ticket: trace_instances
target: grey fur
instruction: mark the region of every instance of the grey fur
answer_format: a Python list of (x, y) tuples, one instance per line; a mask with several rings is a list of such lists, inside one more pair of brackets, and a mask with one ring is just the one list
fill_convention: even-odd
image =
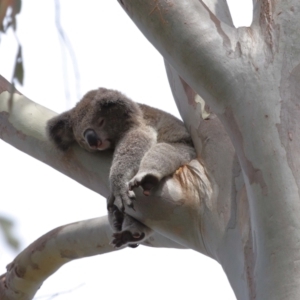
[(151, 229), (124, 213), (124, 206), (133, 207), (134, 194), (133, 189), (139, 186), (143, 188), (145, 195), (149, 195), (153, 187), (163, 178), (175, 172), (179, 167), (196, 157), (192, 141), (183, 123), (172, 115), (152, 107), (134, 102), (118, 91), (100, 88), (88, 92), (74, 108), (49, 120), (47, 126), (47, 131), (50, 138), (58, 148), (64, 151), (68, 149), (72, 143), (76, 142), (82, 147), (89, 151), (96, 151), (110, 149), (114, 149), (113, 160), (109, 177), (111, 194), (107, 201), (110, 222), (116, 233), (113, 236), (112, 244), (118, 248), (124, 245), (135, 247), (151, 235)]

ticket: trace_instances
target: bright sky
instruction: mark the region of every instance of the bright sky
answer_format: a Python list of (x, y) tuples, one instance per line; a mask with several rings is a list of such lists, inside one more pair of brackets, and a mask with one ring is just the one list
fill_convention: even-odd
[[(179, 116), (176, 107), (172, 99), (161, 56), (137, 29), (116, 1), (107, 1), (85, 0), (67, 0), (61, 1), (61, 23), (74, 50), (80, 74), (79, 85), (74, 75), (73, 67), (66, 48), (62, 47), (55, 23), (55, 0), (23, 0), (22, 12), (18, 20), (18, 37), (22, 43), (25, 69), (25, 78), (24, 87), (17, 88), (29, 98), (57, 112), (61, 112), (73, 106), (86, 91), (101, 86), (120, 90), (134, 100), (160, 108)], [(177, 250), (155, 249), (140, 246), (136, 249), (128, 249), (106, 255), (74, 261), (64, 266), (45, 282), (38, 293), (35, 299), (50, 299), (52, 295), (60, 293), (55, 299), (71, 300), (96, 299), (119, 299), (118, 291), (122, 292), (121, 299), (175, 299), (211, 299), (234, 300), (235, 297), (221, 268), (216, 262), (198, 253), (188, 250)], [(39, 237), (54, 228), (75, 221), (97, 217), (106, 214), (105, 199), (38, 161), (22, 153), (0, 140), (1, 166), (0, 178), (1, 186), (1, 199), (0, 215), (8, 217), (15, 222), (15, 232), (20, 240), (22, 249)], [(12, 72), (16, 47), (14, 36), (11, 32), (8, 36), (1, 37), (0, 50), (0, 74), (10, 80)], [(229, 0), (236, 26), (249, 25), (251, 21), (251, 0)], [(17, 255), (4, 242), (0, 231), (0, 274), (5, 272), (5, 267)]]

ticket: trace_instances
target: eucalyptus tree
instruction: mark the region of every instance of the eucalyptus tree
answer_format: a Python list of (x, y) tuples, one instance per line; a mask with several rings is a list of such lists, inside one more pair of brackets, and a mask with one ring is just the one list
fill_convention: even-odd
[[(250, 27), (237, 28), (233, 26), (227, 4), (224, 0), (135, 0), (119, 0), (120, 4), (143, 33), (164, 57), (168, 76), (175, 100), (183, 119), (193, 138), (198, 158), (180, 169), (171, 177), (163, 181), (148, 200), (137, 191), (136, 211), (126, 210), (131, 215), (153, 229), (156, 235), (145, 244), (158, 247), (191, 248), (216, 260), (221, 264), (238, 299), (300, 299), (299, 243), (300, 239), (300, 161), (298, 153), (300, 148), (300, 88), (298, 83), (300, 79), (300, 6), (297, 0), (253, 0), (253, 21)], [(2, 77), (0, 87), (0, 126), (1, 138), (23, 151), (43, 161), (106, 197), (109, 191), (107, 180), (111, 159), (109, 152), (93, 157), (75, 146), (66, 154), (56, 153), (45, 134), (45, 122), (55, 114), (17, 93), (11, 98), (9, 85)], [(43, 281), (65, 263), (75, 258), (110, 252), (114, 250), (109, 244), (110, 228), (106, 217), (58, 227), (39, 239), (18, 255), (8, 267), (7, 273), (0, 278), (0, 299), (31, 299)], [(97, 243), (101, 239), (101, 248)]]

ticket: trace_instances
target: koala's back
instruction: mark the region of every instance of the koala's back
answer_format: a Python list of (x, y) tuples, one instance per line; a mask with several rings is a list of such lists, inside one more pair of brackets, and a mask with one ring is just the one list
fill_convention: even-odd
[(147, 105), (138, 103), (138, 104), (141, 109), (143, 114), (143, 118), (146, 124), (147, 125), (153, 127), (157, 132), (157, 143), (163, 142), (174, 143), (183, 143), (188, 145), (193, 146), (192, 140), (183, 122), (174, 116), (164, 111), (151, 107)]

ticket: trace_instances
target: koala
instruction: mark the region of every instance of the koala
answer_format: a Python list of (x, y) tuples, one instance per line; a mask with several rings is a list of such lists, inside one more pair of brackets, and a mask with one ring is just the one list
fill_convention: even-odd
[(173, 116), (156, 108), (134, 102), (118, 91), (102, 88), (96, 90), (89, 91), (75, 107), (49, 120), (47, 124), (47, 132), (50, 139), (58, 149), (65, 151), (74, 143), (78, 143), (81, 147), (91, 152), (113, 149), (113, 160), (109, 175), (110, 189), (111, 193), (107, 200), (108, 214), (110, 223), (114, 231), (112, 245), (117, 248), (124, 246), (136, 247), (151, 235), (152, 230), (143, 224), (129, 216), (124, 211), (125, 206), (134, 209), (133, 203), (135, 199), (134, 188), (142, 187), (144, 195), (148, 196), (161, 179), (172, 174), (181, 166), (194, 159), (196, 155), (191, 138), (182, 122)]

